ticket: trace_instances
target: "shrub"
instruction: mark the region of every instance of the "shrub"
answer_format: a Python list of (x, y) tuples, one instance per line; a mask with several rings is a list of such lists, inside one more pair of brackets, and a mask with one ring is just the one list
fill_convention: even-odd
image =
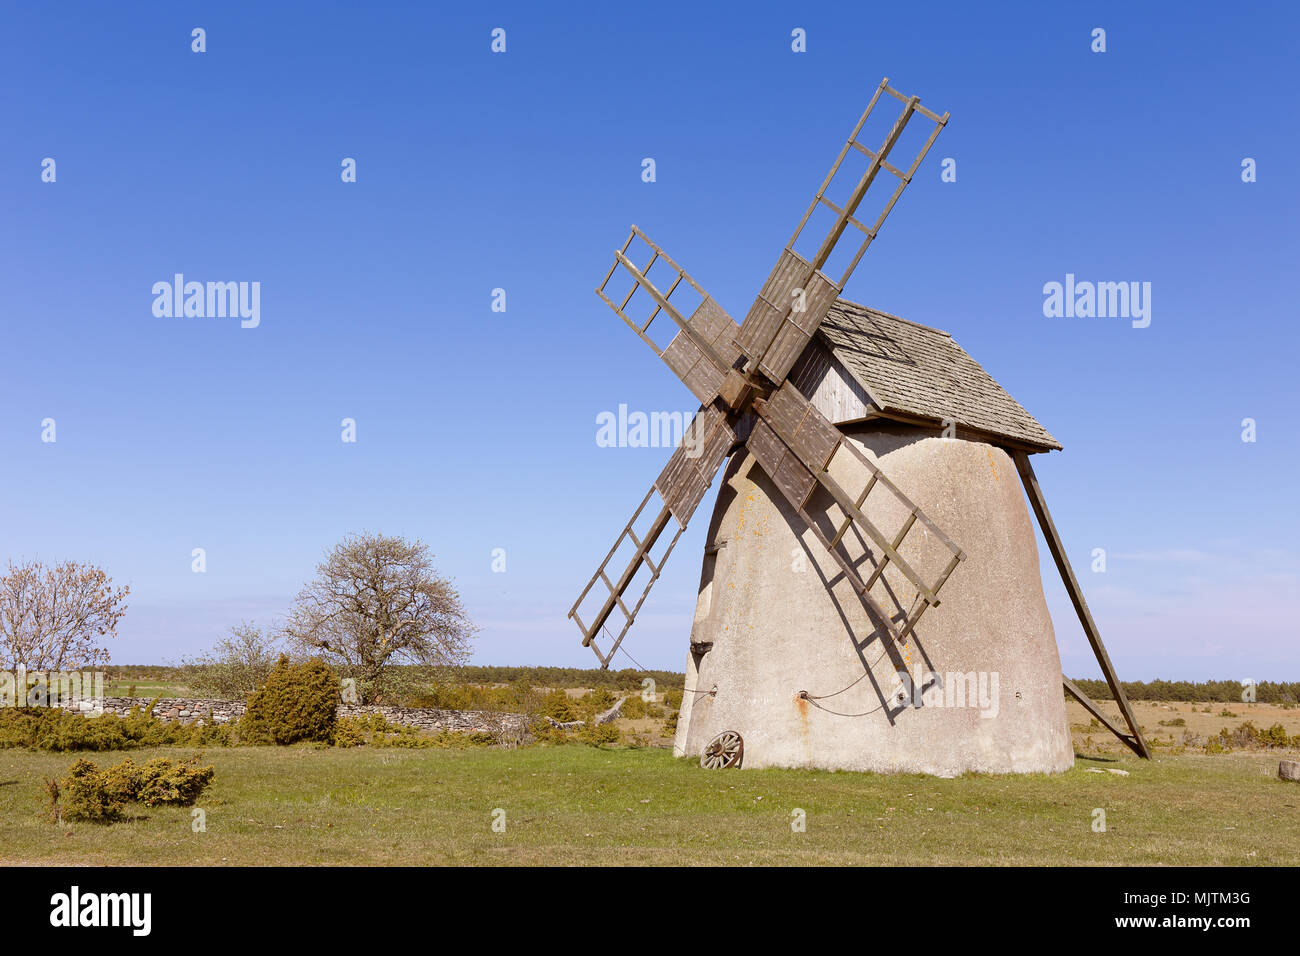
[(1263, 745), (1269, 747), (1284, 747), (1300, 745), (1300, 737), (1293, 738), (1289, 736), (1280, 722), (1259, 733), (1259, 739)]
[[(135, 799), (149, 807), (167, 804), (191, 806), (214, 778), (215, 767), (198, 767), (198, 756), (194, 755), (186, 760), (175, 763), (165, 758), (157, 758), (148, 762), (136, 771), (133, 778)], [(110, 772), (119, 768), (110, 768)]]
[(673, 736), (676, 734), (679, 716), (679, 711), (675, 710), (666, 718), (664, 726), (664, 736)]
[(59, 804), (50, 809), (54, 817), (68, 820), (94, 822), (111, 822), (121, 818), (124, 800), (113, 792), (95, 764), (83, 758), (76, 761), (59, 784)]
[(454, 710), (474, 710), (487, 709), (480, 693), (483, 689), (468, 685), (450, 684), (435, 684), (425, 691), (408, 695), (403, 701), (405, 705), (415, 707)]
[(563, 723), (578, 719), (571, 700), (564, 690), (560, 688), (556, 688), (548, 693), (541, 701), (539, 712), (542, 715)]
[(364, 714), (340, 719), (335, 724), (332, 740), (335, 746), (344, 747), (368, 746), (381, 747), (421, 747), (432, 746), (431, 738), (415, 728), (391, 723), (380, 714)]
[(339, 693), (338, 676), (321, 660), (311, 660), (293, 665), (283, 654), (262, 687), (251, 698), (239, 728), (241, 738), (248, 743), (269, 743), (285, 745), (303, 741), (331, 742), (335, 726)]
[(605, 688), (597, 688), (578, 699), (577, 704), (580, 719), (591, 719), (612, 707), (616, 701), (615, 695)]
[(593, 721), (589, 721), (577, 731), (577, 739), (586, 744), (597, 747), (608, 744), (616, 744), (622, 741), (622, 733), (612, 724), (597, 725)]
[(562, 728), (553, 725), (545, 719), (540, 719), (533, 722), (529, 727), (529, 731), (535, 740), (542, 743), (559, 743), (568, 739), (568, 732)]
[(229, 746), (232, 742), (232, 729), (227, 725), (214, 725), (210, 721), (204, 726), (165, 722), (154, 716), (151, 704), (143, 709), (134, 707), (124, 719), (112, 714), (91, 717), (57, 708), (0, 708), (0, 749), (19, 748), (56, 752), (125, 750), (151, 746)]
[(1292, 736), (1288, 735), (1283, 725), (1278, 723), (1262, 731), (1251, 721), (1245, 721), (1235, 729), (1223, 728), (1216, 734), (1207, 740), (1205, 747), (1207, 753), (1216, 753), (1227, 752), (1234, 748), (1247, 749), (1290, 747), (1300, 748), (1300, 735)]
[(683, 698), (683, 690), (679, 689), (671, 689), (664, 692), (664, 698), (663, 702), (665, 707), (672, 710), (680, 710)]
[(212, 767), (199, 767), (196, 755), (187, 760), (175, 763), (167, 758), (157, 758), (140, 767), (128, 757), (118, 764), (101, 770), (92, 762), (83, 758), (76, 761), (62, 780), (46, 780), (48, 815), (52, 821), (64, 820), (108, 823), (120, 819), (126, 803), (139, 802), (151, 807), (166, 804), (190, 806), (212, 781), (216, 770)]
[(1167, 727), (1186, 727), (1186, 722), (1184, 718), (1176, 718), (1171, 720), (1158, 722), (1160, 726)]
[(336, 747), (349, 748), (368, 744), (371, 734), (383, 731), (387, 725), (387, 721), (379, 714), (371, 714), (338, 718), (334, 728), (332, 742)]
[[(118, 764), (100, 770), (98, 784), (112, 801), (118, 804), (123, 804), (137, 799), (139, 787), (139, 776), (142, 769), (128, 756)], [(95, 767), (89, 761), (81, 761)]]

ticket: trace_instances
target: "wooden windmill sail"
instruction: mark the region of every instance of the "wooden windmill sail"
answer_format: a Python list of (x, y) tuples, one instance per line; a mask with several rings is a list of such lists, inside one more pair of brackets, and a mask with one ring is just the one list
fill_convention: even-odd
[[(949, 118), (890, 87), (882, 80), (740, 325), (689, 274), (635, 225), (596, 293), (674, 372), (702, 404), (687, 432), (569, 613), (604, 668), (608, 668), (675, 546), (722, 465), (739, 448), (747, 450), (842, 571), (874, 621), (893, 642), (902, 646), (929, 608), (940, 606), (940, 591), (965, 557), (964, 551), (820, 411), (789, 377)], [(1107, 721), (1107, 726), (1145, 757), (1146, 747), (1080, 595), (1075, 601), (1132, 734), (1125, 735)], [(914, 595), (905, 609), (890, 612), (873, 597), (873, 588), (887, 570), (906, 579)], [(1078, 587), (1065, 561), (1026, 459), (1022, 456), (1026, 487), (1074, 598)], [(881, 101), (902, 104), (883, 141), (870, 147), (858, 138)], [(865, 157), (866, 165), (842, 204), (827, 195), (848, 156)], [(914, 120), (930, 126), (922, 144), (906, 166), (890, 161), (904, 131)], [(883, 173), (893, 189), (877, 218), (869, 224), (856, 217), (864, 198)], [(809, 259), (794, 251), (815, 213), (830, 212), (830, 225)], [(943, 561), (915, 564), (906, 554), (910, 534), (943, 551)], [(902, 515), (897, 527), (881, 528), (868, 515), (868, 499), (888, 498), (889, 513)], [(857, 245), (841, 274), (832, 279), (824, 270), (847, 233)], [(677, 330), (665, 346), (651, 337), (650, 324), (665, 314)], [(845, 547), (850, 532), (874, 552), (868, 568)], [(634, 240), (640, 240), (652, 253), (642, 266), (627, 255)], [(628, 315), (636, 293), (649, 300), (649, 316)], [(689, 289), (700, 302), (687, 316), (677, 305)], [(625, 295), (611, 287), (620, 270), (632, 279)], [(1102, 720), (1101, 712), (1067, 680), (1065, 686)], [(831, 501), (835, 519), (828, 524), (822, 502)]]

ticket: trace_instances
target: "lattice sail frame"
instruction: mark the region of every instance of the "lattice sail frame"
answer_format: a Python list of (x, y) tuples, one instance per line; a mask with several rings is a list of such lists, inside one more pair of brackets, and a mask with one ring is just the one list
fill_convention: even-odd
[[(709, 293), (641, 230), (633, 224), (627, 240), (615, 254), (615, 262), (596, 291), (598, 296), (668, 365), (702, 403), (709, 404), (717, 394), (728, 370), (736, 366), (742, 354), (735, 341), (741, 329)], [(661, 313), (668, 315), (679, 330), (666, 346), (662, 347), (649, 335), (649, 327)], [(638, 289), (644, 290), (655, 304), (645, 322), (637, 323), (627, 313), (629, 304)], [(701, 302), (687, 319), (671, 300), (684, 282), (700, 296)], [(606, 290), (620, 268), (632, 277), (633, 283), (617, 305)], [(649, 261), (640, 268), (628, 258), (627, 253), (633, 239), (639, 239), (653, 251)], [(660, 289), (649, 277), (650, 271), (660, 260), (673, 271), (674, 277), (666, 289)]]
[[(938, 115), (922, 106), (918, 97), (909, 97), (890, 87), (885, 77), (877, 89), (779, 257), (777, 263), (742, 324), (738, 344), (751, 363), (751, 367), (779, 386), (804, 350), (922, 162), (948, 120), (948, 113)], [(909, 122), (918, 114), (935, 125), (905, 173), (887, 160)], [(884, 94), (904, 104), (883, 142), (874, 150), (858, 141), (858, 136)], [(842, 208), (825, 196), (851, 149), (868, 157), (870, 163)], [(882, 168), (899, 181), (875, 223), (868, 227), (854, 215)], [(794, 249), (819, 204), (835, 214), (835, 220), (810, 262)], [(846, 229), (851, 226), (863, 234), (863, 241), (842, 275), (834, 281), (821, 271)]]
[[(680, 523), (657, 561), (650, 557), (650, 552), (667, 525), (670, 512), (665, 503), (661, 505), (650, 534), (643, 538), (634, 533), (634, 526), (656, 494), (656, 488), (652, 486), (618, 537), (596, 572), (573, 605), (568, 616), (576, 622), (583, 635), (583, 644), (592, 648), (604, 669), (608, 666), (634, 621), (653, 584), (657, 580), (663, 566), (685, 529)], [(608, 589), (608, 596), (591, 625), (584, 621), (578, 611), (598, 581)], [(621, 597), (643, 561), (650, 570), (651, 576), (633, 607), (629, 608)], [(610, 579), (607, 569), (626, 540), (634, 546), (634, 558), (627, 566), (616, 583)], [(615, 608), (623, 614), (623, 624), (616, 635), (610, 635), (604, 624)], [(596, 635), (604, 630), (612, 642), (604, 653), (596, 642)]]
[[(592, 647), (605, 669), (617, 651), (676, 544), (711, 483), (712, 478), (737, 442), (737, 437), (724, 412), (714, 404), (698, 411), (666, 466), (619, 535), (603, 561), (567, 615), (576, 622), (583, 634), (583, 645)], [(578, 612), (598, 582), (604, 584), (608, 594), (590, 623), (585, 623)], [(616, 609), (623, 615), (623, 624), (616, 635), (609, 635), (612, 644), (606, 652), (601, 651), (594, 639)], [(628, 607), (622, 597), (643, 564), (651, 573), (633, 607)], [(615, 581), (608, 574), (625, 541), (633, 546), (631, 556)], [(659, 508), (648, 529), (638, 536), (635, 528), (653, 499), (659, 501)], [(675, 521), (676, 527), (667, 546), (657, 559), (652, 556), (654, 546)]]
[[(738, 444), (736, 429), (742, 418), (756, 422), (746, 445), (840, 566), (853, 586), (894, 638), (903, 642), (927, 608), (939, 604), (938, 592), (963, 556), (961, 550), (785, 379), (926, 156), (947, 119), (921, 106), (919, 100), (891, 88), (886, 77), (879, 85), (794, 232), (742, 324), (738, 326), (705, 289), (635, 225), (596, 293), (677, 375), (703, 404), (683, 440), (569, 613), (606, 669), (718, 470)], [(925, 580), (898, 551), (916, 522), (936, 537), (952, 556), (937, 577)], [(917, 588), (917, 598), (899, 628), (869, 592), (891, 564)], [(861, 509), (874, 488), (879, 486), (907, 507), (909, 514), (894, 537), (888, 540)], [(918, 113), (935, 125), (906, 172), (889, 162), (889, 156), (910, 120)], [(883, 94), (904, 104), (883, 142), (874, 150), (857, 140)], [(850, 150), (866, 155), (870, 163), (842, 207), (825, 197)], [(899, 181), (875, 224), (867, 226), (854, 215), (882, 168)], [(820, 204), (836, 217), (810, 262), (793, 249)], [(837, 282), (821, 271), (847, 228), (856, 228), (865, 238)], [(845, 518), (830, 539), (807, 510), (817, 487), (825, 488)], [(870, 475), (860, 494), (853, 500), (830, 472), (842, 449)], [(881, 556), (865, 582), (841, 543), (851, 528)], [(652, 339), (648, 328), (660, 314), (667, 314), (678, 330), (666, 347)], [(644, 323), (633, 319), (626, 310), (639, 289), (655, 303)], [(700, 296), (700, 303), (687, 318), (672, 298), (684, 285)], [(606, 595), (589, 624), (578, 610), (600, 582)], [(622, 598), (643, 565), (650, 576), (633, 607)], [(608, 288), (620, 267), (633, 281), (617, 303)], [(632, 546), (632, 556), (615, 581), (608, 570), (625, 542)], [(633, 528), (656, 496), (660, 503), (648, 531), (638, 536)], [(627, 254), (635, 238), (652, 250), (643, 268), (632, 261)], [(651, 553), (673, 518), (678, 526), (657, 560)], [(673, 273), (662, 289), (649, 272), (660, 261)], [(604, 624), (617, 609), (624, 621), (617, 635), (610, 635)], [(610, 637), (609, 650), (602, 652), (595, 640), (602, 630)]]

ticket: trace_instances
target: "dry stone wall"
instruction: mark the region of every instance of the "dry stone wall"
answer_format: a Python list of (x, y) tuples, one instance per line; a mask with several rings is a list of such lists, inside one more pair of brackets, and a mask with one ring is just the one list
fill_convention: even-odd
[[(391, 723), (431, 732), (448, 731), (458, 732), (525, 733), (528, 723), (527, 716), (516, 714), (368, 705), (339, 704), (338, 713), (339, 718), (379, 714)], [(158, 698), (152, 711), (160, 720), (186, 723), (201, 721), (221, 724), (239, 720), (246, 710), (245, 702), (214, 699)], [(102, 712), (124, 717), (134, 708), (144, 708), (150, 704), (151, 698), (108, 697), (102, 699)], [(76, 709), (91, 712), (92, 704), (83, 701)]]

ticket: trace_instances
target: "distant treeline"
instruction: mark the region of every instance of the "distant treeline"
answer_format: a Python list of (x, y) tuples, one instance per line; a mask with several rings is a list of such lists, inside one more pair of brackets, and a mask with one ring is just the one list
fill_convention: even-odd
[(448, 676), (461, 683), (514, 683), (520, 680), (526, 680), (537, 686), (576, 688), (610, 688), (622, 690), (640, 689), (645, 678), (652, 678), (659, 689), (684, 688), (684, 673), (656, 670), (641, 671), (632, 669), (610, 670), (550, 667), (494, 666), (470, 665), (453, 669)]
[[(431, 683), (486, 684), (513, 684), (522, 680), (539, 687), (589, 688), (607, 688), (619, 690), (640, 690), (645, 677), (653, 679), (658, 690), (682, 688), (684, 684), (684, 673), (656, 670), (639, 671), (631, 669), (609, 670), (552, 667), (488, 666), (475, 665), (438, 670), (433, 668), (399, 664), (398, 668), (414, 679)], [(108, 679), (121, 681), (132, 680), (163, 682), (180, 680), (179, 668), (165, 665), (112, 664), (106, 668)]]
[[(1122, 681), (1121, 686), (1129, 700), (1243, 703), (1244, 686), (1241, 681), (1229, 680), (1198, 682), (1157, 680), (1151, 681)], [(1284, 682), (1260, 681), (1255, 687), (1255, 701), (1265, 703), (1297, 703), (1300, 699), (1300, 682)], [(1111, 700), (1112, 696), (1105, 680), (1075, 679), (1074, 683), (1093, 700)]]

